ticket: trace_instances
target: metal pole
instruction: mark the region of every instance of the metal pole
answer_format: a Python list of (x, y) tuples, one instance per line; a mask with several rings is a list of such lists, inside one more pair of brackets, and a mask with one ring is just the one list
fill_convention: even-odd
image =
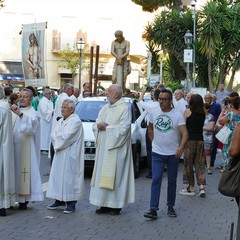
[(189, 66), (189, 62), (187, 63), (186, 76), (186, 87), (188, 91), (189, 89), (189, 77), (190, 73)]
[(164, 83), (162, 81), (162, 69), (163, 65), (162, 67), (163, 61), (161, 59), (160, 64), (160, 84)]
[(97, 94), (97, 90), (98, 74), (99, 58), (100, 47), (98, 44), (96, 47), (96, 54), (95, 67), (94, 82), (94, 96), (98, 95)]
[(150, 82), (151, 68), (152, 55), (150, 51), (149, 50), (147, 57), (147, 78), (148, 84)]
[(195, 56), (196, 52), (195, 52), (196, 36), (196, 11), (195, 11), (196, 9), (194, 4), (192, 17), (193, 19), (193, 88), (197, 87), (196, 86), (195, 71)]
[(89, 75), (89, 79), (90, 91), (92, 94), (93, 90), (93, 84), (91, 83), (93, 83), (92, 79), (93, 81), (92, 76), (93, 78), (93, 59), (94, 55), (93, 50), (94, 52), (94, 48), (95, 47), (91, 46), (90, 51), (90, 64)]
[(79, 71), (79, 90), (81, 93), (81, 77), (82, 63), (82, 49), (80, 49), (79, 54), (80, 58)]

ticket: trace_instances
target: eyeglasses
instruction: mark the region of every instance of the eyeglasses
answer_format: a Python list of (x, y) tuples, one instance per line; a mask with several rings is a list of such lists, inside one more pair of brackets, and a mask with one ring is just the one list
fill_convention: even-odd
[(170, 100), (170, 98), (158, 98), (159, 101), (165, 101)]

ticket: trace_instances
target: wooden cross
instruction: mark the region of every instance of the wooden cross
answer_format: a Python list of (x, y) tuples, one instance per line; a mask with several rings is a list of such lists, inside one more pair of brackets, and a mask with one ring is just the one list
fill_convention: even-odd
[(24, 184), (25, 182), (25, 174), (29, 172), (26, 172), (26, 168), (25, 167), (23, 172), (20, 172), (24, 174)]

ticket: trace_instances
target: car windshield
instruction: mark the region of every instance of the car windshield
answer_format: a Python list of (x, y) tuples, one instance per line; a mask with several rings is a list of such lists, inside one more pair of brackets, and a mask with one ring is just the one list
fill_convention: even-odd
[(77, 116), (78, 115), (82, 122), (95, 122), (99, 112), (103, 106), (107, 104), (109, 102), (107, 101), (81, 101), (77, 104), (75, 112), (76, 112)]
[[(94, 101), (90, 100), (92, 101), (79, 101), (76, 107), (75, 113), (78, 115), (82, 122), (95, 122), (98, 116), (99, 112), (102, 108), (102, 107), (108, 103), (108, 101), (107, 100), (101, 101)], [(137, 103), (132, 103), (132, 102), (128, 100), (124, 101), (127, 103), (129, 108), (131, 109), (132, 117), (132, 122), (133, 124), (140, 115), (140, 112), (136, 104)]]

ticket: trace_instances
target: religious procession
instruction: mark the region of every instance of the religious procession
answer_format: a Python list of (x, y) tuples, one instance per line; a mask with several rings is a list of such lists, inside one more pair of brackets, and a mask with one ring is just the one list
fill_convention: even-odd
[[(15, 93), (11, 86), (0, 87), (1, 119), (1, 157), (2, 161), (1, 184), (1, 195), (0, 216), (6, 216), (6, 210), (19, 204), (19, 210), (26, 210), (29, 202), (44, 200), (39, 167), (41, 154), (47, 154), (51, 161), (51, 169), (46, 197), (53, 199), (53, 203), (46, 207), (50, 210), (54, 210), (61, 206), (65, 206), (64, 213), (74, 213), (76, 201), (82, 198), (84, 191), (84, 164), (85, 156), (84, 135), (86, 135), (81, 118), (77, 115), (75, 110), (84, 98), (93, 98), (90, 93), (85, 97), (83, 92), (89, 92), (89, 84), (84, 84), (82, 93), (71, 84), (67, 83), (56, 95), (49, 87), (44, 87), (42, 93), (37, 94), (36, 89), (30, 86), (25, 88), (20, 93)], [(168, 216), (173, 217), (178, 216), (175, 210), (176, 188), (179, 161), (184, 160), (183, 183), (188, 186), (178, 192), (182, 195), (191, 196), (197, 194), (203, 198), (207, 197), (205, 174), (211, 175), (216, 157), (217, 150), (221, 149), (223, 156), (223, 161), (219, 168), (219, 172), (224, 172), (231, 158), (239, 154), (240, 104), (240, 98), (236, 92), (227, 93), (222, 85), (215, 95), (208, 93), (203, 96), (191, 92), (187, 93), (178, 88), (173, 94), (170, 88), (166, 88), (161, 84), (157, 83), (150, 89), (151, 100), (144, 100), (147, 89), (143, 86), (138, 102), (145, 111), (146, 131), (146, 154), (148, 173), (145, 177), (152, 179), (149, 211), (144, 213), (144, 217), (154, 220), (158, 218), (159, 201), (164, 170), (168, 172), (168, 193), (167, 198)], [(122, 86), (114, 83), (106, 91), (107, 103), (99, 111), (92, 128), (96, 143), (96, 150), (91, 182), (90, 203), (98, 207), (96, 214), (107, 213), (118, 215), (126, 204), (134, 203), (135, 198), (134, 169), (131, 139), (131, 128), (132, 114), (124, 99)], [(217, 131), (227, 124), (232, 131), (226, 142), (222, 143), (217, 139)], [(237, 205), (239, 200), (236, 195)]]
[[(240, 98), (237, 92), (227, 92), (222, 84), (215, 94), (206, 93), (203, 97), (199, 94), (178, 89), (173, 91), (157, 81), (154, 86), (149, 88), (143, 87), (137, 99), (130, 91), (123, 92), (123, 88), (120, 84), (114, 83), (105, 90), (106, 96), (102, 96), (102, 90), (99, 97), (106, 98), (106, 103), (99, 109), (91, 130), (95, 139), (95, 156), (90, 185), (89, 204), (96, 206), (95, 214), (120, 215), (123, 208), (130, 204), (134, 204), (136, 200), (135, 191), (136, 168), (132, 146), (132, 111), (125, 99), (131, 97), (144, 110), (145, 136), (146, 159), (148, 172), (145, 178), (151, 179), (151, 185), (149, 203), (149, 209), (142, 213), (143, 217), (150, 220), (157, 220), (159, 208), (163, 176), (167, 171), (167, 215), (172, 218), (178, 217), (175, 204), (177, 194), (188, 197), (198, 195), (199, 198), (208, 198), (206, 175), (212, 176), (215, 166), (222, 175), (223, 190), (219, 189), (222, 194), (236, 199), (239, 206), (239, 188), (234, 189), (224, 176), (233, 160), (239, 155), (240, 132)], [(84, 176), (86, 155), (85, 137), (90, 130), (84, 129), (83, 119), (78, 115), (78, 111), (92, 112), (82, 108), (81, 102), (87, 100), (91, 101), (95, 98), (90, 91), (88, 83), (84, 83), (82, 93), (71, 84), (67, 82), (57, 94), (47, 86), (42, 89), (41, 93), (31, 86), (26, 87), (16, 94), (11, 86), (0, 87), (1, 151), (1, 162), (2, 170), (0, 175), (1, 183), (0, 216), (6, 216), (9, 209), (27, 210), (29, 204), (39, 201), (44, 201), (46, 197), (53, 202), (45, 207), (50, 211), (62, 209), (64, 214), (71, 214), (76, 212), (76, 203), (83, 198), (85, 189)], [(40, 164), (42, 154), (48, 156), (51, 166), (47, 190), (45, 196), (42, 187)], [(184, 188), (177, 191), (178, 168), (183, 161), (182, 182)], [(231, 131), (227, 140), (223, 140), (218, 134), (226, 125)], [(215, 165), (216, 155), (220, 150), (222, 155), (222, 162), (220, 166)], [(150, 101), (146, 96), (150, 93)]]

